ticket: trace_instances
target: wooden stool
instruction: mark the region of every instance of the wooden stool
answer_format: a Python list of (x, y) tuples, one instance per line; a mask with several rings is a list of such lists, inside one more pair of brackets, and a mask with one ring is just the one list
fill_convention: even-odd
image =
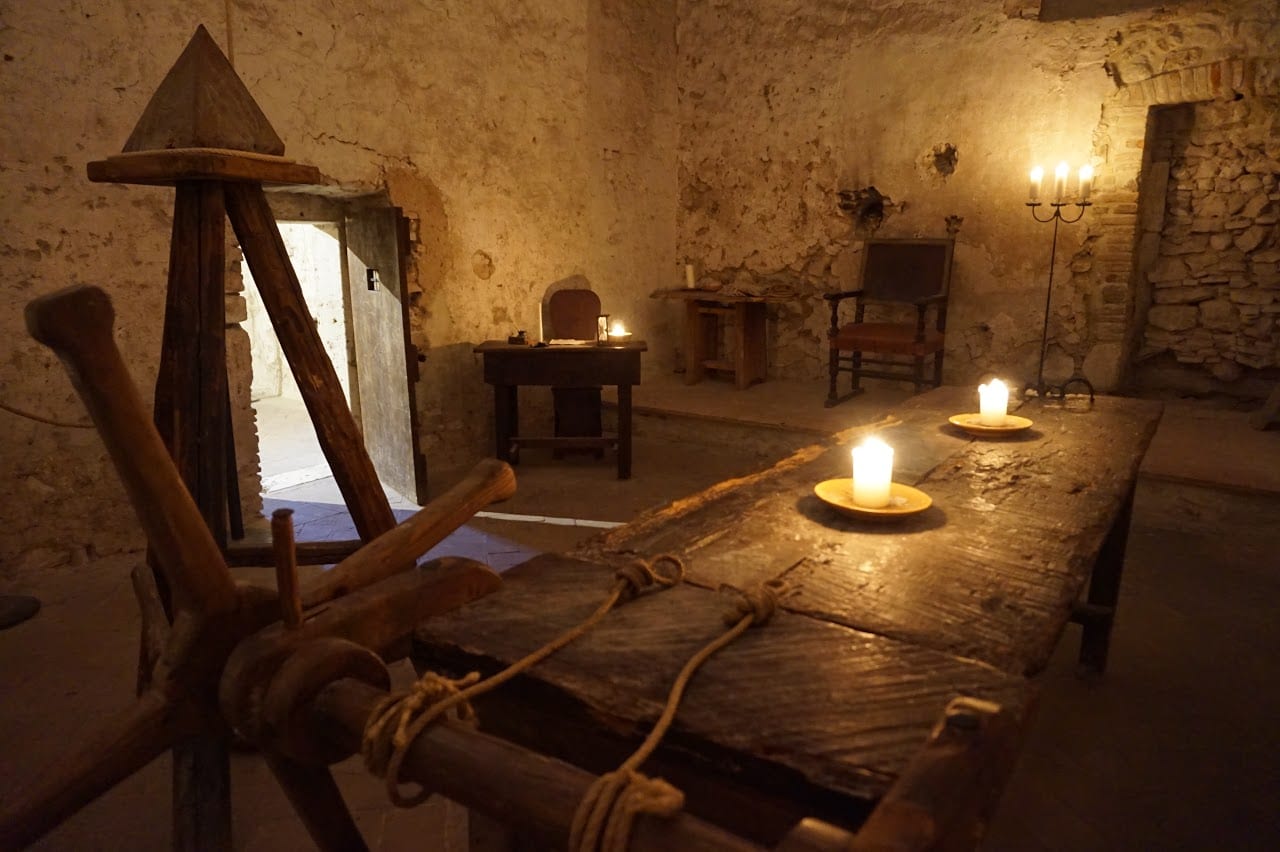
[[(767, 366), (766, 347), (766, 304), (761, 301), (738, 300), (730, 302), (693, 299), (686, 302), (685, 384), (694, 384), (701, 380), (708, 370), (731, 373), (738, 390), (765, 379)], [(721, 347), (722, 334), (725, 341)]]

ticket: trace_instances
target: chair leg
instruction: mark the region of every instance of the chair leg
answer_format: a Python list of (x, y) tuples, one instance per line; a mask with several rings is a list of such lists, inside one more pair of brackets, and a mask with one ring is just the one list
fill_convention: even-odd
[(943, 369), (944, 351), (940, 349), (934, 353), (934, 366), (933, 387), (939, 387), (942, 385), (942, 377)]
[(828, 368), (829, 376), (829, 389), (828, 396), (825, 403), (825, 407), (830, 407), (836, 404), (839, 400), (837, 394), (837, 380), (839, 369), (839, 351), (833, 347), (830, 347)]
[(861, 387), (860, 383), (861, 375), (862, 355), (861, 351), (854, 351), (851, 356), (851, 395), (855, 395), (861, 391)]
[(913, 381), (915, 393), (920, 393), (924, 388), (925, 383), (924, 374), (924, 357), (918, 355), (914, 358), (913, 367)]

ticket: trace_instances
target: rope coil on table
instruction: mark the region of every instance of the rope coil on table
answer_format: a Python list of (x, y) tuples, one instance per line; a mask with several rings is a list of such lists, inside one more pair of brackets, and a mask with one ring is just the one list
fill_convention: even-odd
[[(672, 554), (661, 554), (650, 560), (637, 559), (615, 570), (615, 585), (603, 603), (581, 623), (491, 677), (481, 680), (478, 672), (472, 672), (459, 679), (450, 679), (433, 672), (425, 673), (407, 693), (393, 695), (381, 700), (369, 717), (362, 740), (362, 753), (369, 772), (384, 778), (390, 801), (399, 807), (411, 807), (425, 801), (431, 792), (422, 788), (408, 794), (402, 792), (399, 778), (401, 767), (410, 747), (419, 734), (438, 719), (451, 713), (454, 720), (474, 723), (476, 714), (469, 700), (497, 687), (581, 637), (617, 605), (635, 599), (646, 587), (655, 586), (660, 590), (673, 587), (683, 580), (685, 567), (680, 558)], [(667, 571), (657, 570), (664, 565), (669, 566)]]
[(600, 776), (590, 788), (576, 810), (570, 832), (569, 852), (626, 852), (633, 823), (639, 814), (669, 817), (683, 809), (684, 794), (663, 779), (649, 778), (636, 770), (651, 756), (673, 721), (686, 688), (694, 673), (714, 654), (735, 640), (750, 627), (767, 623), (776, 611), (779, 599), (789, 588), (780, 580), (771, 580), (749, 591), (722, 584), (721, 590), (734, 592), (741, 597), (734, 608), (725, 613), (724, 622), (729, 629), (700, 649), (685, 665), (672, 685), (662, 714), (642, 744), (617, 770)]

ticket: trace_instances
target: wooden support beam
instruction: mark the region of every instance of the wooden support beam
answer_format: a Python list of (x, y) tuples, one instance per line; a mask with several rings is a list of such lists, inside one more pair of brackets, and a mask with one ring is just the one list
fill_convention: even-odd
[(367, 542), (396, 526), (394, 516), (364, 445), (363, 438), (344, 397), (341, 384), (317, 332), (270, 207), (260, 184), (226, 184), (227, 212), (284, 353), (295, 378), (322, 449), (361, 538)]

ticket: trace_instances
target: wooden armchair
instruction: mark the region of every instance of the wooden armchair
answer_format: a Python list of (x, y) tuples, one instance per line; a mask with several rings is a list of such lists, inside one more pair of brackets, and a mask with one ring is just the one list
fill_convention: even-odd
[[(937, 387), (942, 381), (945, 324), (954, 238), (932, 239), (871, 239), (865, 243), (859, 289), (823, 294), (830, 305), (829, 352), (829, 393), (825, 404), (828, 408), (863, 391), (860, 382), (863, 376), (913, 382), (917, 393), (927, 385)], [(845, 299), (854, 299), (853, 321), (841, 324), (840, 307)], [(840, 396), (837, 390), (837, 377), (840, 372), (851, 373), (850, 392)], [(926, 379), (926, 361), (931, 361), (932, 375)], [(873, 308), (874, 319), (867, 319), (867, 307)], [(914, 317), (908, 319), (909, 307), (915, 307)]]

